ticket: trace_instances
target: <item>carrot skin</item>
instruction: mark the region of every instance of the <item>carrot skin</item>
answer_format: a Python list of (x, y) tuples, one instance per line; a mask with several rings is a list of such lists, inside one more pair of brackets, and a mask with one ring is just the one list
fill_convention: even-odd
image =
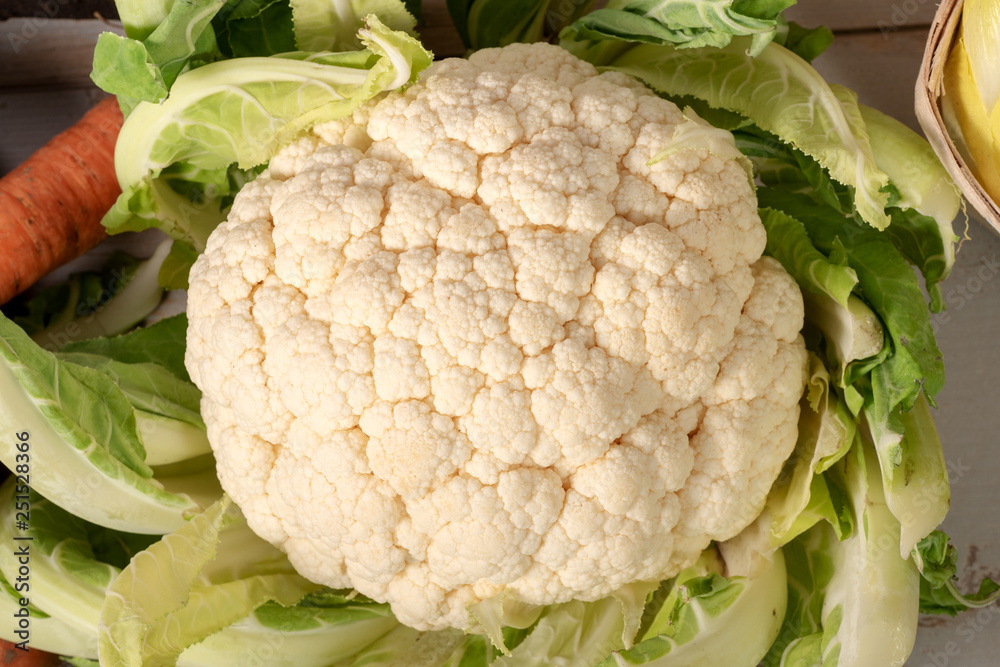
[(123, 119), (115, 97), (109, 97), (99, 103), (70, 128), (56, 136), (13, 171), (0, 179), (0, 305), (31, 285), (48, 272), (91, 249), (107, 235), (100, 221), (121, 193), (114, 168), (114, 147)]
[(27, 652), (15, 647), (11, 642), (0, 640), (0, 664), (10, 667), (57, 667), (61, 664), (61, 660), (56, 655), (29, 648)]

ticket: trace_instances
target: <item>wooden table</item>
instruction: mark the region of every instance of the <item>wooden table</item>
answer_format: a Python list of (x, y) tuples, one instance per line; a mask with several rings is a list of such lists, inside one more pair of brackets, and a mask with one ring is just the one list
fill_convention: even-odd
[[(944, 286), (949, 310), (933, 318), (948, 373), (947, 385), (938, 400), (937, 419), (951, 476), (953, 508), (943, 527), (960, 550), (961, 588), (968, 589), (984, 575), (1000, 580), (1000, 388), (1000, 345), (996, 340), (1000, 325), (1000, 238), (973, 215), (953, 273)], [(9, 170), (55, 133), (74, 122), (100, 95), (88, 80), (91, 49), (98, 33), (110, 27), (96, 20), (84, 21), (37, 18), (0, 22), (0, 173)], [(804, 0), (787, 15), (805, 25), (827, 25), (838, 33), (834, 46), (814, 63), (828, 79), (854, 88), (863, 102), (891, 114), (918, 130), (913, 110), (913, 90), (927, 29), (937, 5), (929, 0)], [(1000, 606), (954, 618), (922, 618), (916, 647), (908, 665), (915, 667), (983, 667), (1000, 664)], [(452, 29), (426, 31), (424, 39), (440, 55), (458, 55), (462, 49)], [(424, 0), (427, 22), (439, 25), (447, 19), (443, 0)], [(964, 230), (965, 220), (958, 220), (957, 229)]]

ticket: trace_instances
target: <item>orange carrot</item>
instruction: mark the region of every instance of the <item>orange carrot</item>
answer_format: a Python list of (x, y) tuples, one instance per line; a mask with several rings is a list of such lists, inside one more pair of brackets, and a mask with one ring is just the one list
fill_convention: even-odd
[(6, 641), (0, 640), (0, 665), (4, 665), (10, 667), (57, 667), (61, 662), (58, 656), (33, 649), (29, 646), (29, 651), (24, 651), (17, 648), (11, 643)]
[(114, 203), (120, 192), (114, 168), (114, 147), (123, 119), (116, 100), (112, 96), (100, 102), (72, 127), (56, 136), (13, 171), (0, 179), (0, 305), (31, 285), (48, 272), (89, 250), (107, 236), (100, 219)]

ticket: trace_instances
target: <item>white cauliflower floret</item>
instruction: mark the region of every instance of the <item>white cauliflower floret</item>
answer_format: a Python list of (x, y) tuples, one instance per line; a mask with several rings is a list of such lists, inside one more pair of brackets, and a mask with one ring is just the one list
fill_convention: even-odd
[(270, 169), (243, 190), (190, 273), (187, 366), (199, 387), (221, 481), (257, 532), (286, 551), (297, 569), (312, 580), (387, 601), (402, 622), (420, 629), (469, 626), (468, 606), (503, 593), (532, 604), (599, 599), (634, 581), (658, 581), (676, 574), (713, 540), (727, 540), (753, 520), (793, 446), (806, 365), (801, 294), (776, 261), (761, 257), (765, 241), (751, 185), (741, 165), (707, 149), (684, 149), (652, 161), (687, 117), (624, 75), (602, 74), (555, 46), (515, 45), (433, 65), (418, 84), (369, 104), (349, 119), (317, 127), (272, 159)]

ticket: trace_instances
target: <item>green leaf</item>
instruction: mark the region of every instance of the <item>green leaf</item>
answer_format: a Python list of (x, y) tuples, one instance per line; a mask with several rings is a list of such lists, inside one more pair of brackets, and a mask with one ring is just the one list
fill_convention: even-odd
[(854, 211), (853, 194), (850, 188), (832, 179), (829, 174), (816, 160), (784, 142), (778, 137), (752, 125), (747, 125), (737, 129), (735, 133), (737, 145), (750, 156), (761, 182), (766, 186), (807, 195), (818, 204), (827, 206), (844, 215), (851, 215)]
[(767, 232), (766, 254), (778, 260), (789, 274), (795, 278), (800, 287), (818, 295), (824, 295), (846, 308), (850, 297), (858, 281), (857, 273), (848, 266), (833, 263), (814, 246), (803, 224), (798, 220), (779, 210), (762, 207), (759, 211), (761, 220)]
[[(931, 312), (941, 312), (945, 306), (941, 290), (941, 282), (949, 275), (954, 263), (955, 250), (954, 243), (956, 238), (953, 233), (947, 236), (942, 235), (942, 227), (934, 218), (920, 214), (916, 209), (905, 210), (897, 208), (888, 209), (892, 222), (886, 231), (891, 241), (906, 258), (919, 269), (924, 278), (925, 285), (931, 298)], [(945, 233), (950, 232), (950, 225)]]
[(296, 603), (316, 586), (296, 574), (289, 564), (280, 565), (283, 555), (275, 550), (270, 558), (248, 562), (246, 571), (223, 571), (215, 581), (199, 582), (203, 571), (226, 544), (225, 528), (243, 522), (228, 498), (224, 497), (203, 513), (195, 516), (176, 531), (137, 555), (112, 584), (101, 611), (100, 646), (102, 664), (109, 666), (149, 666), (176, 664), (177, 658), (184, 649), (235, 623), (270, 599), (287, 606)]
[[(100, 373), (84, 367), (62, 362), (51, 354), (32, 345), (12, 323), (4, 318), (0, 322), (0, 334), (3, 338), (0, 352), (10, 377), (16, 378), (24, 392), (34, 400), (37, 410), (56, 428), (78, 443), (96, 446), (118, 462), (141, 477), (150, 477), (151, 471), (144, 463), (145, 452), (137, 432), (130, 402), (113, 382)], [(102, 457), (92, 461), (102, 461)]]
[(473, 50), (506, 45), (517, 42), (531, 43), (546, 40), (578, 17), (586, 14), (593, 4), (594, 0), (578, 0), (568, 3), (551, 0), (476, 0), (468, 6), (468, 44)]
[(165, 19), (143, 42), (151, 60), (158, 66), (168, 90), (180, 73), (189, 67), (193, 59), (200, 58), (210, 61), (218, 57), (214, 32), (211, 28), (211, 22), (216, 13), (226, 4), (226, 0), (191, 0), (174, 1)]
[[(96, 655), (96, 642), (92, 641), (90, 633), (60, 619), (47, 614), (30, 603), (27, 607), (30, 617), (30, 650), (46, 651), (62, 655), (73, 654), (77, 655), (88, 654)], [(9, 618), (17, 618), (24, 608), (20, 603), (23, 596), (0, 574), (0, 613)], [(20, 637), (12, 634), (5, 635), (16, 642), (21, 641)], [(93, 666), (97, 667), (97, 662), (92, 662)]]
[(902, 435), (899, 445), (897, 460), (890, 460), (891, 453), (882, 450), (878, 451), (887, 505), (901, 523), (900, 553), (905, 557), (944, 520), (950, 506), (950, 488), (947, 469), (941, 444), (930, 409), (924, 396), (920, 395), (908, 411), (899, 411), (896, 416)]
[(594, 602), (573, 601), (555, 606), (539, 619), (531, 633), (506, 656), (499, 657), (490, 664), (494, 667), (547, 667), (557, 664), (569, 667), (584, 667), (596, 664), (616, 648), (621, 648), (624, 625), (621, 603), (610, 597)]
[(163, 22), (175, 0), (116, 0), (116, 8), (128, 38), (141, 41), (147, 37)]
[[(104, 595), (114, 578), (131, 557), (156, 540), (155, 536), (119, 532), (92, 524), (62, 509), (36, 493), (23, 491), (13, 476), (0, 487), (0, 539), (13, 547), (0, 552), (0, 570), (9, 581), (26, 581), (19, 571), (21, 565), (13, 545), (26, 544), (30, 555), (30, 588), (22, 591), (45, 613), (53, 628), (38, 627), (32, 617), (31, 648), (97, 658), (96, 625)], [(15, 530), (16, 497), (25, 496), (30, 507), (29, 543), (14, 539), (25, 534)]]
[(200, 413), (201, 392), (195, 385), (179, 378), (169, 370), (155, 363), (124, 363), (101, 355), (78, 352), (63, 352), (57, 354), (59, 360), (99, 371), (114, 383), (136, 409), (187, 423), (205, 429)]
[(406, 9), (416, 20), (417, 24), (423, 24), (424, 20), (422, 10), (422, 0), (403, 0)]
[(343, 0), (336, 2), (325, 0), (290, 0), (294, 24), (295, 41), (299, 49), (306, 51), (340, 51), (359, 48), (363, 45), (357, 35), (359, 29), (364, 28), (365, 16), (374, 15), (388, 30), (412, 33), (417, 22), (401, 0)]
[[(134, 581), (136, 573), (127, 574), (136, 584), (121, 609), (143, 612), (165, 600), (187, 599), (180, 608), (154, 620), (148, 636), (153, 643), (159, 635), (158, 624), (183, 623), (181, 635), (172, 635), (169, 627), (163, 628), (172, 640), (184, 641), (215, 623), (228, 626), (182, 652), (183, 646), (152, 645), (145, 665), (170, 663), (170, 654), (180, 653), (180, 664), (245, 667), (281, 648), (280, 653), (268, 658), (268, 664), (284, 667), (325, 667), (347, 658), (400, 625), (384, 605), (344, 591), (319, 590), (304, 597), (298, 605), (291, 607), (267, 601), (247, 617), (229, 625), (232, 617), (214, 615), (220, 601), (225, 614), (234, 614), (239, 605), (253, 606), (255, 601), (244, 598), (270, 588), (281, 590), (275, 597), (287, 602), (297, 587), (311, 590), (316, 587), (296, 576), (284, 555), (252, 533), (238, 516), (220, 531), (216, 545), (211, 539), (184, 543), (173, 534), (160, 543), (157, 536), (127, 534), (93, 525), (59, 508), (36, 494), (31, 494), (31, 598), (49, 612), (32, 609), (31, 648), (96, 659), (102, 610), (108, 597), (119, 600), (118, 596), (125, 588), (121, 572), (140, 566), (140, 575), (152, 575), (142, 583)], [(17, 545), (13, 539), (15, 478), (11, 478), (0, 490), (0, 538)], [(0, 553), (0, 571), (16, 575), (20, 566), (13, 548)], [(194, 583), (183, 578), (193, 570), (192, 565), (217, 545), (216, 557), (202, 566)], [(0, 593), (0, 610), (15, 609), (17, 594)], [(192, 525), (186, 523), (180, 531), (191, 538)], [(150, 561), (169, 572), (163, 579)], [(174, 561), (167, 548), (185, 563)]]
[(254, 611), (254, 616), (261, 625), (281, 631), (294, 632), (317, 629), (329, 625), (351, 624), (363, 619), (392, 619), (392, 614), (387, 604), (374, 602), (361, 596), (357, 598), (348, 598), (346, 594), (332, 595), (329, 589), (307, 594), (295, 607), (288, 607), (272, 602), (266, 603)]
[(777, 19), (784, 10), (796, 4), (796, 0), (734, 0), (732, 3), (732, 10), (738, 14), (756, 17), (762, 19)]
[(73, 273), (64, 281), (53, 284), (35, 293), (25, 292), (4, 306), (4, 312), (39, 343), (49, 349), (56, 349), (72, 338), (81, 336), (79, 330), (88, 320), (97, 319), (100, 313), (115, 296), (119, 294), (136, 275), (142, 261), (122, 251), (115, 251), (97, 268)]
[[(847, 264), (846, 256), (836, 261), (831, 259), (846, 252), (841, 244), (834, 244), (829, 257), (817, 250), (802, 223), (782, 210), (762, 207), (759, 215), (769, 234), (765, 253), (778, 259), (803, 290), (807, 325), (819, 329), (825, 338), (826, 348), (825, 360), (840, 386), (844, 387), (852, 381), (847, 376), (863, 372), (884, 361), (890, 352), (884, 345), (884, 332), (876, 313), (852, 292), (859, 284), (856, 271)], [(797, 208), (781, 198), (780, 192), (763, 188), (759, 194), (762, 202), (779, 201), (789, 210), (795, 210), (797, 215), (809, 215), (808, 209), (801, 199)]]
[(104, 32), (99, 37), (95, 49), (91, 78), (96, 85), (105, 91), (118, 97), (126, 112), (130, 110), (141, 101), (158, 102), (165, 98), (169, 88), (160, 69), (153, 60), (147, 49), (141, 42), (109, 32)]
[[(38, 494), (30, 493), (31, 523), (30, 534), (36, 554), (43, 556), (44, 567), (52, 569), (53, 575), (42, 579), (50, 583), (61, 581), (79, 583), (94, 587), (103, 593), (120, 570), (126, 566), (131, 558), (157, 540), (157, 536), (121, 532), (90, 523), (64, 510)], [(44, 607), (47, 596), (56, 595), (69, 599), (73, 596), (65, 590), (48, 592), (43, 588), (37, 602)], [(7, 524), (14, 525), (13, 517), (9, 516)]]
[(491, 653), (488, 640), (481, 636), (470, 637), (461, 631), (452, 629), (433, 632), (423, 632), (399, 624), (377, 640), (364, 647), (349, 659), (336, 667), (394, 667), (416, 663), (444, 667), (488, 667), (488, 657)]
[(221, 52), (227, 57), (242, 57), (265, 56), (296, 50), (294, 30), (291, 7), (288, 0), (243, 0), (229, 3), (212, 21)]
[(628, 584), (611, 595), (620, 603), (624, 621), (622, 640), (624, 647), (632, 647), (644, 620), (646, 601), (657, 592), (660, 586), (659, 582), (646, 582), (639, 581)]
[(447, 0), (446, 4), (453, 24), (462, 41), (466, 48), (471, 48), (471, 44), (469, 34), (469, 12), (475, 0)]
[(152, 466), (170, 465), (211, 455), (211, 448), (200, 412), (201, 391), (191, 382), (183, 365), (187, 317), (182, 314), (161, 321), (149, 327), (113, 338), (95, 339), (69, 346), (57, 354), (60, 361), (93, 369), (108, 377), (133, 406), (137, 428), (146, 449), (145, 464)]
[(678, 667), (695, 667), (699, 665), (755, 665), (765, 654), (778, 635), (788, 599), (784, 556), (780, 551), (753, 576), (726, 578), (705, 568), (705, 560), (678, 575), (673, 584), (673, 589), (639, 643), (627, 650), (617, 650), (600, 663), (601, 667), (616, 667), (626, 665), (670, 665)]
[(899, 542), (900, 525), (885, 503), (876, 456), (870, 445), (855, 447), (826, 474), (841, 479), (849, 494), (851, 508), (856, 517), (857, 529), (843, 540), (838, 540), (829, 524), (821, 523), (784, 548), (789, 575), (789, 612), (785, 616), (779, 642), (772, 647), (763, 663), (764, 667), (791, 665), (830, 665), (847, 664), (902, 665), (912, 650), (916, 634), (920, 576), (911, 560), (904, 558), (891, 546)]
[(911, 653), (916, 634), (920, 576), (912, 561), (901, 556), (897, 549), (885, 546), (899, 543), (901, 526), (886, 504), (875, 454), (870, 447), (857, 447), (840, 463), (859, 528), (846, 540), (834, 542), (828, 552), (832, 557), (834, 572), (827, 588), (823, 608), (824, 637), (823, 648), (825, 662), (835, 653), (844, 664), (854, 664), (862, 658), (874, 665), (901, 665)]
[(935, 530), (918, 542), (915, 548), (914, 557), (922, 576), (932, 588), (938, 589), (944, 586), (955, 576), (957, 564), (957, 549), (951, 544), (947, 535), (941, 531)]
[(161, 7), (166, 13), (155, 12), (157, 24), (143, 28), (140, 37), (121, 37), (111, 33), (103, 33), (98, 40), (91, 77), (97, 85), (107, 92), (116, 95), (126, 118), (140, 102), (158, 103), (164, 99), (179, 73), (190, 67), (215, 60), (219, 55), (211, 22), (216, 13), (225, 5), (225, 0), (183, 0)]
[(149, 477), (153, 474), (147, 464), (132, 405), (114, 382), (98, 371), (61, 361), (32, 342), (22, 330), (5, 318), (0, 316), (0, 431), (3, 435), (0, 458), (11, 469), (16, 471), (17, 433), (26, 433), (35, 472), (28, 483), (36, 490), (69, 512), (98, 524), (137, 533), (164, 533), (183, 523), (185, 514), (198, 508), (188, 496), (174, 494)]
[[(511, 630), (524, 630), (534, 625), (542, 612), (543, 607), (519, 602), (514, 598), (505, 594), (501, 594), (481, 601), (468, 607), (469, 612), (475, 623), (489, 639), (491, 646), (504, 655), (509, 655), (512, 647), (505, 643)], [(517, 640), (523, 639), (522, 633), (514, 633)]]
[(734, 36), (753, 36), (750, 54), (755, 57), (775, 36), (779, 27), (778, 16), (790, 3), (761, 0), (750, 2), (734, 2), (730, 0), (623, 0), (609, 3), (607, 8), (595, 10), (579, 19), (569, 27), (565, 34), (568, 39), (597, 41), (620, 40), (662, 45), (667, 44), (680, 48), (721, 47), (728, 45)]
[(825, 253), (842, 252), (850, 266), (857, 274), (863, 299), (879, 317), (890, 339), (891, 353), (880, 366), (884, 382), (881, 386), (889, 411), (899, 404), (904, 411), (910, 408), (922, 389), (930, 399), (939, 392), (944, 383), (944, 370), (942, 358), (930, 325), (930, 316), (916, 275), (906, 260), (885, 235), (827, 208), (818, 207), (807, 197), (794, 193), (780, 192), (772, 188), (761, 188), (758, 195), (761, 205), (781, 210), (801, 221), (816, 248)]
[[(180, 192), (178, 173), (195, 173), (197, 185), (205, 182), (206, 174), (231, 174), (230, 165), (235, 162), (241, 170), (264, 164), (278, 147), (316, 123), (348, 116), (363, 102), (383, 91), (407, 85), (431, 62), (430, 55), (414, 38), (388, 29), (371, 17), (370, 26), (359, 33), (371, 51), (324, 55), (319, 59), (296, 53), (292, 57), (242, 58), (209, 64), (180, 75), (162, 105), (140, 104), (126, 121), (119, 136), (116, 166), (124, 191), (102, 222), (112, 231), (136, 230), (154, 226), (201, 251), (211, 230), (224, 218), (228, 193), (206, 191), (204, 201), (194, 201)], [(185, 164), (184, 169), (170, 171), (175, 162)], [(165, 172), (173, 177), (166, 180), (159, 178)]]
[(813, 666), (822, 664), (822, 650), (821, 645), (823, 625), (822, 613), (826, 590), (834, 574), (834, 566), (831, 551), (837, 541), (834, 533), (822, 525), (797, 537), (782, 548), (786, 565), (788, 589), (788, 602), (780, 633), (761, 663), (761, 667), (777, 667), (781, 665), (792, 665)]
[[(809, 377), (805, 393), (801, 402), (796, 447), (772, 487), (761, 515), (755, 520), (756, 530), (751, 526), (735, 539), (748, 539), (755, 540), (747, 546), (765, 556), (810, 528), (819, 521), (826, 520), (839, 535), (841, 531), (840, 513), (823, 473), (844, 456), (855, 441), (857, 426), (851, 413), (832, 387), (829, 373), (818, 357), (810, 354)], [(760, 534), (757, 538), (752, 537), (757, 530)]]
[[(100, 667), (99, 662), (95, 660), (90, 660), (86, 658), (73, 657), (64, 655), (60, 655), (61, 659), (66, 663), (72, 667)], [(67, 653), (62, 651), (54, 651), (54, 653)]]
[(167, 256), (162, 264), (157, 278), (160, 285), (167, 289), (181, 289), (186, 290), (190, 287), (188, 281), (190, 270), (197, 258), (197, 252), (192, 245), (175, 240)]
[(296, 50), (291, 7), (282, 3), (275, 3), (264, 10), (256, 17), (231, 22), (228, 27), (228, 43), (233, 57), (267, 56)]
[(971, 608), (981, 608), (993, 603), (1000, 597), (1000, 585), (989, 578), (985, 578), (981, 581), (977, 592), (970, 594), (961, 594), (955, 585), (957, 550), (949, 541), (948, 535), (935, 530), (917, 544), (913, 553), (913, 557), (921, 574), (920, 613), (956, 615)]
[(186, 343), (187, 318), (185, 313), (160, 320), (149, 326), (133, 330), (121, 335), (105, 338), (98, 338), (75, 342), (64, 346), (60, 351), (68, 353), (87, 353), (101, 356), (127, 364), (154, 363), (166, 369), (181, 380), (190, 381), (184, 362)]
[[(0, 603), (6, 611), (11, 602), (15, 603), (17, 607), (20, 607), (20, 601), (23, 596), (15, 588), (0, 572)], [(49, 618), (49, 615), (29, 602), (25, 606), (33, 617), (42, 619)]]
[(860, 109), (866, 125), (870, 130), (871, 143), (877, 165), (888, 175), (891, 183), (898, 193), (897, 209), (891, 211), (892, 223), (887, 230), (892, 240), (903, 253), (922, 273), (932, 300), (932, 310), (938, 312), (944, 308), (939, 283), (949, 275), (955, 260), (955, 246), (958, 239), (952, 224), (960, 212), (961, 200), (957, 187), (925, 139), (898, 121), (874, 109), (860, 104)]
[[(681, 109), (690, 108), (702, 119), (719, 129), (731, 131), (746, 125), (749, 121), (736, 113), (712, 107), (703, 100), (691, 96), (682, 95), (678, 96), (663, 96), (671, 101)], [(746, 155), (750, 155), (742, 150), (742, 146), (741, 151)], [(736, 146), (740, 146), (738, 138)]]
[(453, 24), (466, 47), (473, 50), (503, 46), (517, 42), (529, 43), (548, 40), (565, 26), (587, 13), (594, 4), (594, 0), (574, 0), (567, 2), (560, 0), (448, 0), (447, 5)]
[(810, 62), (823, 53), (832, 43), (834, 39), (834, 33), (826, 27), (805, 28), (795, 22), (788, 22), (785, 31), (780, 30), (774, 40), (808, 62)]

